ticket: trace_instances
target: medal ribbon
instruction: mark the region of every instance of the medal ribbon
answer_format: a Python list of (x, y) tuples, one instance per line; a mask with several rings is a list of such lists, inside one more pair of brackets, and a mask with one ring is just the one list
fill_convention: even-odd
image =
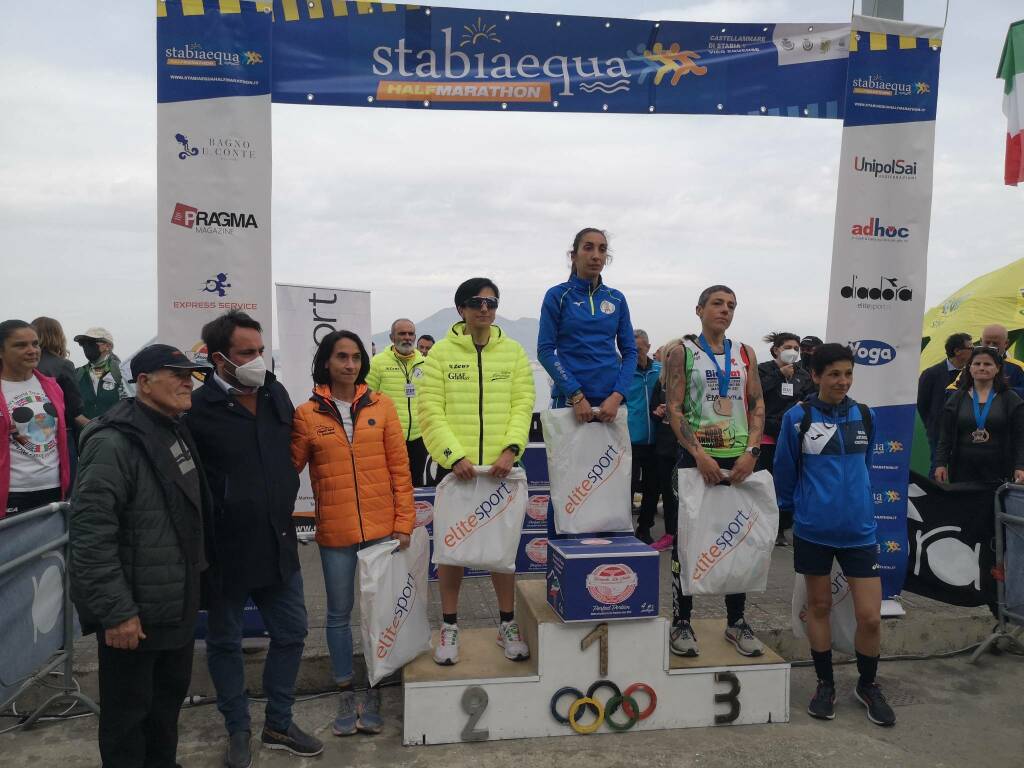
[(983, 408), (980, 407), (977, 391), (972, 389), (972, 405), (978, 431), (983, 431), (985, 428), (985, 423), (994, 401), (997, 395), (996, 391), (991, 392), (989, 397)]
[(719, 396), (727, 398), (731, 381), (731, 341), (725, 338), (724, 345), (725, 369), (720, 366), (714, 353), (703, 334), (699, 335), (699, 342), (702, 349), (709, 357), (716, 370), (717, 373)]

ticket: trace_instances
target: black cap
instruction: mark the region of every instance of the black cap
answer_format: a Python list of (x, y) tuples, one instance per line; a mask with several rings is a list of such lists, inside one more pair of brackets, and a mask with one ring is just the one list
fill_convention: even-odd
[(191, 370), (200, 370), (209, 369), (208, 365), (196, 363), (175, 347), (163, 344), (153, 344), (142, 349), (130, 360), (130, 367), (133, 384), (140, 374), (148, 374), (164, 368)]
[(818, 337), (809, 335), (802, 338), (799, 343), (801, 347), (817, 347), (822, 345), (823, 341)]

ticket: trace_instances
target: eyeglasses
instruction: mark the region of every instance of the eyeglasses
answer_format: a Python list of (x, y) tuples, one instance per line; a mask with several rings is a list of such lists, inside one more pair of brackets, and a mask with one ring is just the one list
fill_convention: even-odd
[(499, 303), (498, 299), (494, 297), (485, 297), (475, 296), (465, 300), (464, 305), (466, 307), (479, 310), (485, 307), (492, 310), (496, 310)]

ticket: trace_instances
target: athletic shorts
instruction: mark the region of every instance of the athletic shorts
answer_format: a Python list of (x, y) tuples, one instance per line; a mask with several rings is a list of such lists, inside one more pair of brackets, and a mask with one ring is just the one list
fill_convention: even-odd
[(795, 571), (800, 574), (828, 576), (831, 572), (833, 559), (837, 560), (847, 578), (868, 578), (880, 576), (878, 569), (877, 545), (848, 548), (836, 548), (810, 542), (793, 535), (793, 554)]

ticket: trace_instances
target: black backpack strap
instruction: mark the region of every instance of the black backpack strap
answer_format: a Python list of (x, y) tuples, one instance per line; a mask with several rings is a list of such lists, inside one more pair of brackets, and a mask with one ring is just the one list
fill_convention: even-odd
[(861, 402), (857, 402), (856, 404), (860, 412), (862, 422), (865, 428), (865, 432), (870, 440), (873, 428), (873, 422), (871, 413), (869, 407)]
[(798, 439), (798, 445), (802, 454), (802, 446), (804, 437), (809, 430), (812, 422), (812, 414), (810, 404), (806, 401), (802, 401), (798, 404), (803, 408), (803, 416), (799, 424)]

